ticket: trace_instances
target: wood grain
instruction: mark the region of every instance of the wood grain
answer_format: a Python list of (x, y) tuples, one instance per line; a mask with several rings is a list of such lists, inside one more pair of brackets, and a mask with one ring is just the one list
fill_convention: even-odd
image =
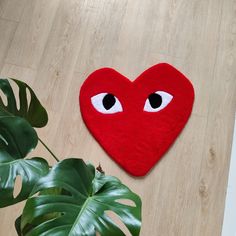
[(47, 0), (37, 0), (35, 1), (28, 1), (25, 5), (21, 19), (19, 23), (13, 40), (9, 49), (8, 54), (6, 58), (6, 62), (9, 63), (32, 68), (36, 70), (39, 63), (43, 53), (48, 37), (57, 7), (59, 1), (57, 0), (45, 1)]
[[(107, 174), (115, 175), (141, 196), (143, 201), (143, 224), (141, 236), (220, 236), (221, 232), (233, 129), (236, 99), (236, 0), (144, 0), (50, 0), (27, 0), (23, 1), (9, 0), (0, 0), (0, 71), (2, 77), (13, 77), (24, 80), (32, 86), (49, 112), (49, 122), (46, 128), (38, 130), (40, 136), (54, 151), (62, 159), (69, 157), (80, 157), (97, 165), (100, 163)], [(192, 116), (182, 133), (170, 150), (145, 178), (138, 179), (130, 177), (111, 160), (91, 136), (82, 121), (78, 104), (79, 88), (90, 72), (101, 67), (114, 67), (133, 81), (145, 68), (163, 61), (171, 63), (189, 77), (195, 86), (196, 98)], [(23, 203), (0, 211), (0, 235), (12, 236), (16, 235), (13, 225), (15, 218), (22, 212)], [(55, 163), (40, 145), (32, 154), (46, 157), (51, 164)]]
[(1, 69), (4, 63), (5, 58), (11, 43), (14, 36), (14, 35), (17, 25), (15, 22), (7, 21), (9, 20), (4, 20), (0, 18), (0, 33), (1, 31), (0, 38), (0, 69)]
[(13, 21), (19, 22), (21, 18), (21, 16), (23, 12), (23, 10), (27, 2), (27, 0), (9, 0), (11, 1), (5, 0), (1, 0), (0, 3), (0, 14), (1, 18), (6, 19)]

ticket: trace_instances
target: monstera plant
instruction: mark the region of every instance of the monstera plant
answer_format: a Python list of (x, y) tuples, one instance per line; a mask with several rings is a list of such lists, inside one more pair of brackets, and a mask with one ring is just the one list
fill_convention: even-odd
[[(115, 177), (105, 175), (100, 166), (96, 168), (92, 165), (83, 161), (82, 159), (70, 158), (60, 161), (38, 136), (35, 128), (40, 128), (46, 126), (48, 120), (48, 116), (46, 111), (39, 101), (32, 89), (25, 83), (21, 81), (13, 79), (0, 79), (0, 190), (0, 207), (3, 208), (17, 203), (26, 199), (26, 203), (21, 216), (18, 217), (15, 223), (16, 230), (19, 236), (93, 236), (97, 235), (106, 236), (125, 236), (124, 232), (115, 222), (110, 213), (116, 214), (126, 227), (131, 235), (138, 236), (140, 231), (141, 223), (141, 201), (138, 195), (134, 193), (119, 180)], [(29, 157), (30, 152), (35, 148), (40, 141), (57, 162), (55, 166), (50, 167), (45, 159), (40, 157)], [(19, 176), (21, 180), (21, 188), (18, 195), (14, 197), (14, 191), (16, 187), (16, 178)], [(15, 83), (18, 87), (19, 92), (13, 91), (12, 83)], [(132, 204), (127, 204), (125, 200), (132, 201)]]

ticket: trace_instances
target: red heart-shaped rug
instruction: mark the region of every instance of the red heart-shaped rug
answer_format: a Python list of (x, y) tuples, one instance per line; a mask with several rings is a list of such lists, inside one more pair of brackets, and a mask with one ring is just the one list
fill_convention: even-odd
[(106, 152), (122, 167), (130, 174), (136, 176), (144, 176), (161, 158), (175, 140), (185, 125), (191, 113), (194, 99), (194, 90), (192, 85), (188, 79), (181, 73), (169, 64), (163, 63), (154, 66), (146, 70), (133, 82), (113, 69), (109, 68), (104, 68), (97, 70), (91, 74), (89, 76), (81, 87), (79, 99), (82, 116), (87, 127)]

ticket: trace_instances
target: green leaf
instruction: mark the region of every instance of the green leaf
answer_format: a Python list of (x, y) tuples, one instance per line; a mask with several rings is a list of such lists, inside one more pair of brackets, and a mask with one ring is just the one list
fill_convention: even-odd
[[(112, 219), (108, 216), (107, 211), (111, 211), (116, 214), (125, 225), (133, 236), (138, 236), (140, 231), (141, 223), (141, 202), (140, 198), (116, 178), (111, 176), (106, 176), (96, 171), (91, 165), (87, 166), (81, 159), (66, 159), (52, 168), (48, 175), (42, 178), (35, 186), (31, 194), (33, 195), (46, 189), (55, 188), (61, 188), (62, 190), (60, 194), (45, 195), (33, 196), (28, 199), (22, 215), (21, 226), (22, 235), (27, 236), (83, 236), (95, 236), (97, 231), (103, 236), (123, 236), (125, 235)], [(133, 206), (120, 203), (122, 199), (127, 199), (133, 202)], [(42, 222), (42, 218), (53, 213), (57, 213), (56, 217), (46, 218)]]
[[(0, 207), (5, 207), (19, 202), (28, 198), (35, 184), (41, 176), (45, 176), (48, 172), (49, 168), (47, 163), (44, 159), (40, 158), (33, 158), (29, 160), (25, 159), (13, 159), (8, 153), (3, 150), (0, 150), (0, 179), (1, 177), (0, 186)], [(14, 197), (13, 192), (14, 192), (15, 182), (17, 176), (21, 176), (22, 186), (18, 196)]]
[[(3, 113), (0, 113), (0, 207), (5, 207), (16, 203), (26, 199), (29, 195), (32, 189), (38, 178), (47, 174), (49, 169), (47, 162), (42, 159), (36, 158), (29, 160), (25, 160), (23, 159), (30, 151), (36, 147), (38, 139), (35, 131), (30, 125), (27, 121), (22, 118), (13, 116), (4, 116)], [(15, 184), (15, 180), (17, 176), (20, 176), (22, 180), (22, 188), (20, 193), (15, 199), (13, 195)]]
[[(16, 106), (16, 100), (10, 84), (8, 80), (0, 79), (0, 88), (7, 98), (7, 106), (4, 105), (1, 96), (0, 99), (0, 207), (3, 207), (11, 205), (26, 199), (29, 195), (33, 187), (40, 177), (44, 176), (48, 173), (49, 169), (47, 162), (40, 158), (35, 158), (28, 160), (23, 159), (35, 148), (38, 142), (38, 137), (36, 132), (32, 126), (33, 124), (38, 127), (47, 121), (47, 113), (45, 121), (45, 116), (41, 111), (44, 109), (38, 101), (33, 92), (25, 83), (15, 80), (14, 80), (19, 87), (20, 109), (18, 110)], [(22, 182), (22, 187), (18, 196), (14, 197), (15, 179), (20, 175)], [(26, 90), (27, 88), (30, 92), (31, 96), (31, 101), (28, 106)], [(36, 119), (34, 114), (34, 110), (38, 115), (42, 114), (43, 121), (39, 122), (40, 117)], [(39, 109), (39, 113), (35, 110)]]
[[(36, 147), (38, 140), (38, 139), (37, 135), (35, 131), (27, 121), (22, 118), (13, 116), (9, 116), (0, 112), (0, 150), (4, 150), (8, 153), (15, 159), (24, 158), (30, 151)], [(3, 155), (0, 160), (1, 164), (1, 160), (5, 157)]]
[(21, 236), (21, 231), (20, 227), (21, 223), (21, 217), (23, 216), (19, 216), (15, 221), (15, 228), (18, 236)]
[[(0, 88), (6, 97), (7, 99), (7, 105), (5, 106), (1, 97), (0, 98), (0, 114), (2, 110), (5, 114), (6, 112), (10, 115), (18, 116), (23, 118), (27, 120), (33, 127), (38, 127), (36, 128), (42, 127), (46, 125), (48, 121), (48, 116), (46, 111), (39, 101), (34, 92), (27, 84), (21, 81), (14, 79), (0, 79)], [(19, 109), (17, 109), (17, 105), (16, 99), (14, 95), (13, 90), (8, 80), (10, 80), (14, 81), (17, 85), (19, 89)], [(27, 100), (27, 91), (29, 92), (30, 96), (30, 101)]]

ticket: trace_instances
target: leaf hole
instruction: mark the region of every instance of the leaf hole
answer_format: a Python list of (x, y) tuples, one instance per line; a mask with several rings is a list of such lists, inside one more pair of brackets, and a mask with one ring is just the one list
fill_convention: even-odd
[(40, 192), (37, 192), (30, 197), (38, 197), (40, 194)]
[(11, 86), (15, 97), (17, 110), (19, 111), (20, 107), (19, 92), (19, 88), (17, 84), (13, 81), (11, 80), (9, 80), (9, 82)]
[(15, 181), (13, 193), (13, 197), (16, 198), (18, 198), (16, 197), (20, 194), (22, 187), (22, 177), (19, 175), (17, 175), (15, 179)]
[(118, 199), (114, 201), (117, 202), (121, 204), (133, 207), (136, 207), (135, 201), (134, 203), (132, 200), (128, 199)]
[(27, 87), (26, 90), (26, 95), (28, 103), (28, 110), (31, 102), (31, 94), (29, 89)]
[(126, 236), (132, 236), (125, 224), (123, 223), (117, 214), (112, 211), (108, 210), (109, 211), (105, 211), (105, 213), (119, 228), (123, 231)]
[(96, 232), (96, 236), (101, 236), (101, 235), (97, 230)]
[(0, 101), (2, 101), (3, 105), (6, 107), (8, 103), (6, 95), (5, 95), (1, 89), (0, 90)]

